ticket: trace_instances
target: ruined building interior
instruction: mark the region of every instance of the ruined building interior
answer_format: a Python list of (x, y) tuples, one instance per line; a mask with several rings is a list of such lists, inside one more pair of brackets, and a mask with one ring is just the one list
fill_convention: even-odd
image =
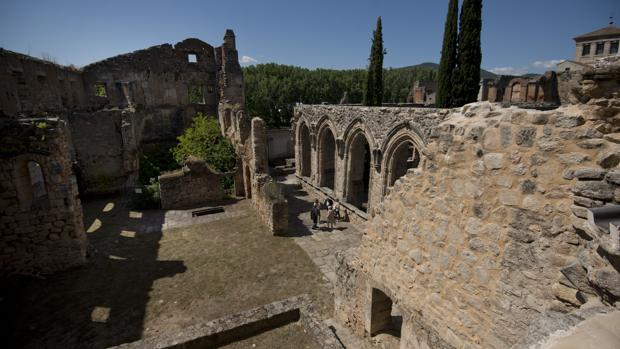
[[(85, 340), (89, 347), (153, 348), (196, 348), (251, 344), (255, 335), (268, 343), (294, 343), (312, 348), (569, 348), (595, 340), (601, 348), (617, 348), (620, 341), (620, 244), (617, 221), (620, 192), (620, 61), (616, 60), (564, 76), (550, 72), (534, 80), (518, 78), (482, 82), (481, 101), (450, 110), (425, 107), (367, 107), (351, 105), (300, 105), (295, 108), (290, 132), (270, 133), (262, 119), (248, 115), (245, 107), (244, 84), (233, 31), (228, 29), (219, 48), (194, 38), (119, 55), (76, 69), (0, 49), (1, 220), (0, 225), (0, 268), (3, 280), (18, 277), (41, 279), (6, 283), (16, 287), (71, 290), (43, 303), (3, 288), (2, 310), (25, 305), (9, 336), (22, 347), (79, 347)], [(232, 142), (237, 158), (235, 171), (220, 174), (199, 158), (189, 158), (181, 170), (160, 175), (161, 211), (122, 210), (122, 200), (95, 210), (90, 196), (123, 195), (134, 190), (143, 147), (180, 136), (198, 112), (217, 116), (222, 134)], [(239, 251), (228, 254), (225, 261), (199, 260), (208, 247), (187, 256), (170, 247), (194, 236), (194, 228), (201, 235), (183, 248), (213, 243), (257, 250), (261, 258), (272, 253), (278, 257), (256, 274), (238, 275), (219, 290), (208, 289), (237, 263), (250, 269), (255, 260)], [(85, 289), (103, 257), (127, 280), (125, 294), (90, 300)], [(311, 201), (338, 200), (345, 220), (332, 232), (307, 230)], [(289, 169), (269, 166), (270, 143), (293, 145)], [(130, 268), (138, 258), (130, 251), (106, 253), (141, 238), (135, 248), (149, 248), (149, 264)], [(71, 315), (64, 321), (36, 320), (38, 310), (61, 309)], [(208, 316), (175, 311), (178, 302), (202, 312), (210, 303), (222, 308)], [(233, 180), (235, 203), (222, 203), (226, 196), (219, 186), (223, 177)], [(199, 278), (176, 279), (195, 272), (215, 273), (203, 284), (184, 285)], [(140, 299), (139, 309), (122, 313), (123, 298)], [(265, 283), (292, 268), (304, 271), (283, 281)], [(178, 288), (177, 298), (165, 301), (160, 290)], [(116, 211), (127, 215), (110, 224), (104, 217)], [(212, 290), (214, 303), (195, 295)], [(122, 319), (140, 319), (128, 330)], [(62, 302), (69, 302), (77, 308), (66, 310)], [(109, 240), (101, 232), (117, 231)], [(142, 283), (139, 274), (154, 277)], [(241, 233), (242, 244), (231, 242)], [(246, 289), (236, 284), (250, 281)]]

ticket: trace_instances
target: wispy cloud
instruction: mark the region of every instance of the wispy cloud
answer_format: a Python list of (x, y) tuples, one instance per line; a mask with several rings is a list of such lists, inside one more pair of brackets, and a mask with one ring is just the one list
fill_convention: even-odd
[(245, 65), (249, 65), (258, 63), (258, 60), (250, 56), (245, 55), (241, 57), (240, 62), (241, 64)]
[(543, 68), (547, 69), (551, 68), (555, 68), (557, 64), (563, 61), (564, 60), (548, 60), (544, 61), (536, 61), (531, 64), (531, 66), (538, 68)]
[(528, 67), (498, 67), (490, 70), (492, 72), (499, 75), (519, 75), (526, 74), (528, 71)]
[(541, 70), (555, 69), (557, 64), (564, 60), (546, 60), (544, 61), (536, 61), (531, 63), (527, 66), (521, 67), (514, 67), (510, 66), (504, 67), (497, 67), (489, 70), (492, 72), (499, 75), (521, 75), (534, 72), (541, 72)]

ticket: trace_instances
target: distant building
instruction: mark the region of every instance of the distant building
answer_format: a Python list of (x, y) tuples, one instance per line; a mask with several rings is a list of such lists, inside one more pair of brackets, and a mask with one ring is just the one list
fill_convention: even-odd
[(589, 67), (589, 65), (571, 60), (565, 60), (557, 64), (557, 70), (558, 72), (571, 71), (577, 71), (582, 70)]
[(431, 80), (419, 80), (414, 82), (414, 85), (411, 90), (407, 98), (407, 103), (419, 104), (428, 105), (434, 105), (437, 87), (437, 81)]
[(620, 27), (615, 26), (612, 21), (608, 26), (595, 31), (578, 36), (574, 38), (576, 45), (576, 62), (584, 64), (592, 64), (596, 59), (618, 55), (620, 38)]

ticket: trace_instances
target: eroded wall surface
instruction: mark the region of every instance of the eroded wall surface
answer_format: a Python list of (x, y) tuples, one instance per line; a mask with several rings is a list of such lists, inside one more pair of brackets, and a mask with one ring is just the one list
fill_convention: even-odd
[[(341, 256), (336, 287), (336, 318), (349, 326), (359, 335), (369, 335), (373, 326), (373, 290), (380, 290), (403, 312), (401, 348), (509, 348), (527, 336), (529, 325), (549, 312), (569, 314), (590, 301), (605, 307), (617, 306), (620, 296), (619, 251), (617, 237), (587, 223), (587, 208), (620, 203), (620, 122), (617, 78), (612, 84), (620, 69), (597, 72), (604, 78), (582, 82), (578, 91), (581, 104), (568, 105), (549, 111), (501, 107), (495, 104), (477, 103), (453, 111), (430, 131), (424, 146), (425, 161), (421, 167), (410, 170), (396, 182), (382, 201), (374, 206), (375, 217), (369, 220), (360, 248)], [(564, 321), (556, 316), (554, 321)]]
[(232, 30), (226, 30), (223, 45), (216, 48), (198, 39), (190, 38), (175, 44), (164, 44), (109, 58), (78, 69), (61, 66), (32, 57), (0, 49), (0, 115), (18, 118), (53, 116), (67, 119), (70, 124), (73, 160), (76, 161), (81, 190), (86, 193), (103, 193), (120, 190), (134, 185), (138, 170), (138, 162), (142, 144), (173, 140), (189, 126), (193, 117), (199, 112), (209, 116), (218, 116), (221, 104), (231, 104), (238, 110), (243, 110), (243, 79)]
[(57, 271), (84, 263), (86, 251), (87, 241), (82, 221), (82, 211), (71, 161), (66, 126), (63, 122), (48, 119), (36, 120), (20, 123), (16, 121), (3, 119), (0, 123), (1, 148), (0, 157), (0, 273), (35, 275)]

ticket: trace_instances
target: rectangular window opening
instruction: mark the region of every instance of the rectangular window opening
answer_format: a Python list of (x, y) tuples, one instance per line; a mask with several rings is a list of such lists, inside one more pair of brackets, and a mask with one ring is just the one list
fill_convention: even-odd
[(617, 54), (619, 49), (619, 41), (612, 41), (610, 45), (610, 54)]
[(104, 83), (96, 83), (94, 86), (95, 96), (102, 97), (107, 97), (107, 93), (106, 86)]
[(199, 85), (195, 85), (197, 86), (190, 86), (188, 89), (189, 102), (193, 104), (205, 104), (203, 89), (203, 86)]
[(590, 44), (584, 44), (582, 48), (582, 56), (588, 56), (590, 54), (590, 50), (591, 46)]
[(191, 63), (197, 63), (197, 55), (193, 53), (189, 53), (187, 59), (188, 57), (188, 62)]
[(604, 53), (604, 43), (602, 42), (598, 42), (600, 43), (596, 43), (596, 46), (595, 55), (600, 55)]

